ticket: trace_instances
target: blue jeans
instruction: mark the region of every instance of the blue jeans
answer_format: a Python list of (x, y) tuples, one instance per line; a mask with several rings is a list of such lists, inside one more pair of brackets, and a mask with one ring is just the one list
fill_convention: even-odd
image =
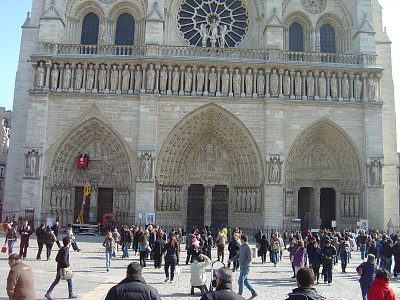
[(242, 295), (243, 291), (243, 285), (245, 285), (250, 291), (252, 295), (252, 296), (257, 295), (257, 293), (256, 291), (250, 283), (247, 278), (249, 273), (250, 269), (249, 267), (240, 267), (240, 274), (238, 280), (239, 290), (238, 294), (241, 295)]
[(278, 251), (274, 251), (273, 249), (272, 254), (272, 263), (274, 263), (276, 265), (278, 261)]
[(392, 259), (393, 258), (384, 258), (384, 262), (383, 267), (390, 273), (391, 273)]
[(15, 240), (13, 239), (7, 240), (8, 242), (8, 252), (10, 256), (13, 252), (13, 246), (15, 242)]
[[(54, 288), (60, 281), (60, 271), (58, 268), (57, 272), (56, 277), (54, 281), (51, 285), (50, 287), (46, 293), (48, 295), (50, 295)], [(69, 293), (69, 296), (72, 296), (73, 294), (72, 279), (68, 279), (70, 280), (67, 280)]]
[(361, 259), (364, 259), (366, 256), (366, 245), (362, 244), (360, 244)]
[(367, 284), (360, 283), (361, 290), (362, 294), (362, 298), (363, 300), (367, 300), (368, 298), (368, 293), (371, 287), (371, 285)]
[(106, 268), (109, 269), (110, 267), (111, 259), (113, 252), (111, 249), (110, 251), (106, 251)]
[(129, 258), (129, 254), (128, 249), (129, 251), (129, 244), (131, 243), (127, 242), (124, 242), (124, 249), (122, 257), (124, 258), (126, 258), (124, 257)]

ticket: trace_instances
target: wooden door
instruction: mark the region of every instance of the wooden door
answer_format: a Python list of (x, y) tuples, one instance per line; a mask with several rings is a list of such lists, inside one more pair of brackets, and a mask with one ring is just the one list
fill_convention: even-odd
[(196, 226), (201, 229), (204, 225), (204, 205), (205, 189), (202, 185), (198, 184), (194, 184), (189, 187), (188, 190), (187, 214), (187, 227), (189, 230), (194, 226)]
[(229, 204), (228, 206), (229, 200), (229, 188), (225, 185), (216, 185), (212, 190), (212, 206), (211, 221), (211, 225), (216, 228), (223, 224), (228, 224), (228, 214)]
[(98, 191), (97, 215), (97, 222), (101, 222), (102, 218), (104, 214), (111, 214), (113, 211), (113, 189), (111, 188), (99, 188)]
[[(83, 187), (75, 187), (75, 197), (74, 214), (74, 218), (73, 223), (75, 223), (80, 213), (82, 207), (83, 197)], [(84, 223), (89, 223), (89, 214), (90, 202), (90, 198), (88, 195), (85, 200), (85, 203), (83, 208), (84, 212), (83, 215)]]

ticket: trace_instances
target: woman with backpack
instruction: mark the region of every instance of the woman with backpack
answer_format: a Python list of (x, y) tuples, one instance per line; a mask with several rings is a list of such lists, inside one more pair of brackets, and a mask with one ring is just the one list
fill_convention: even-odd
[(359, 280), (362, 296), (363, 300), (367, 300), (369, 291), (371, 288), (375, 275), (377, 268), (376, 264), (375, 263), (375, 256), (372, 254), (368, 254), (367, 259), (367, 261), (360, 264), (356, 269), (357, 273), (361, 276)]

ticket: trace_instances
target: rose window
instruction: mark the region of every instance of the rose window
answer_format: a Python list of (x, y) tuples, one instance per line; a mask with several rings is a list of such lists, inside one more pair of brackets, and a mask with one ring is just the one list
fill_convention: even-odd
[(183, 37), (188, 44), (193, 46), (208, 47), (232, 48), (237, 46), (243, 39), (248, 29), (248, 14), (241, 1), (235, 0), (185, 0), (179, 9), (178, 16), (178, 25)]

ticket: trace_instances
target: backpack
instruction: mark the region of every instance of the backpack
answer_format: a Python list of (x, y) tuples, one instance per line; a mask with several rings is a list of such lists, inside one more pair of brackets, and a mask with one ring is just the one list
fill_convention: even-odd
[(272, 250), (276, 251), (280, 249), (280, 247), (279, 240), (275, 240), (273, 243), (272, 248)]

